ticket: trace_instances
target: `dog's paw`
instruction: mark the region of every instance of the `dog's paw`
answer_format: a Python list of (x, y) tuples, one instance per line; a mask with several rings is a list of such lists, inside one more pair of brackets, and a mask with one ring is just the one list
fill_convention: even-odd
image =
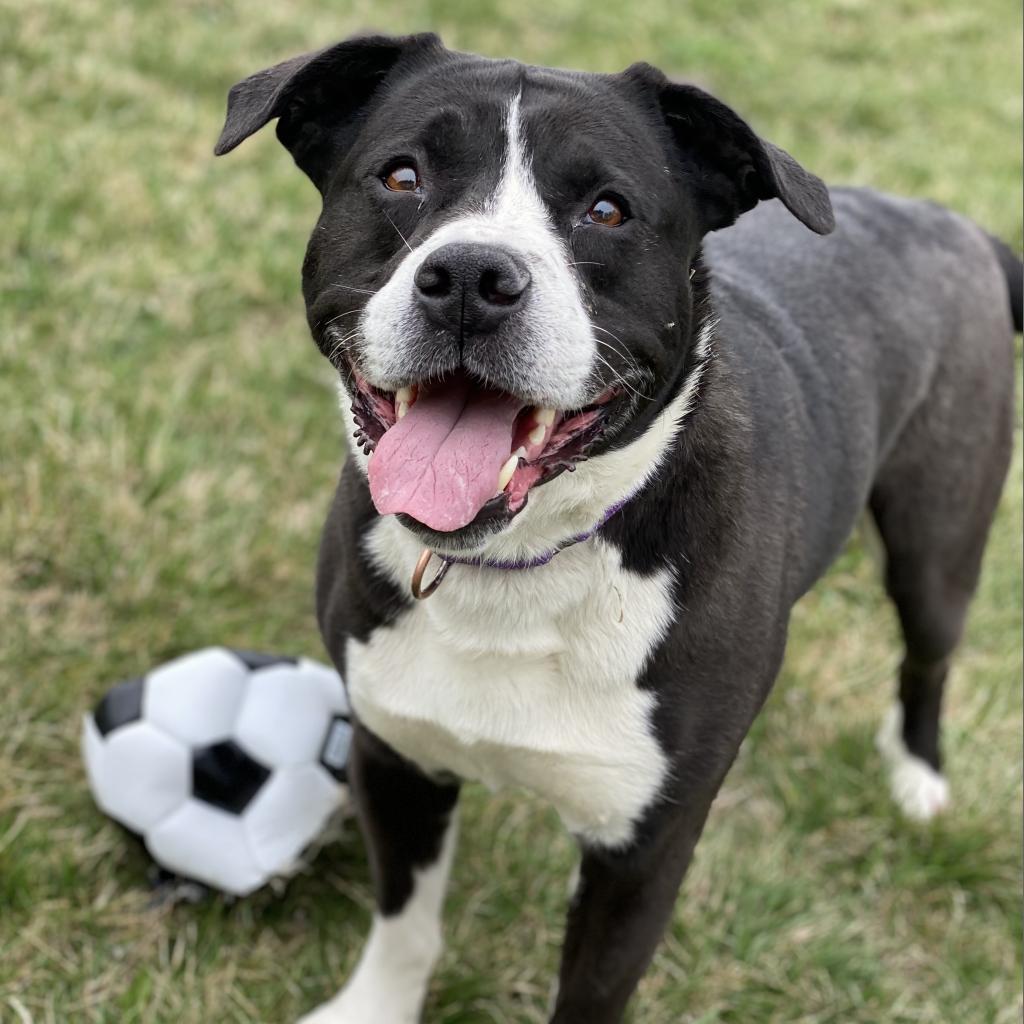
[(918, 822), (927, 822), (946, 810), (950, 802), (948, 781), (923, 760), (908, 753), (902, 763), (892, 766), (890, 770), (890, 787), (893, 798), (907, 819)]
[(379, 1019), (375, 1013), (370, 1011), (368, 1007), (359, 1008), (350, 1006), (346, 1007), (339, 996), (322, 1005), (300, 1018), (297, 1024), (371, 1024)]
[(334, 998), (301, 1018), (296, 1024), (418, 1024), (420, 1019), (419, 1000), (408, 1000), (386, 993), (370, 994), (361, 990), (346, 988)]
[(346, 1024), (346, 1018), (339, 1015), (340, 1011), (334, 1006), (335, 999), (322, 1005), (299, 1019), (295, 1024)]
[(891, 796), (907, 820), (918, 822), (928, 822), (947, 809), (950, 803), (949, 785), (946, 779), (926, 762), (909, 751), (902, 739), (902, 710), (898, 705), (889, 710), (876, 738), (876, 744), (888, 766)]

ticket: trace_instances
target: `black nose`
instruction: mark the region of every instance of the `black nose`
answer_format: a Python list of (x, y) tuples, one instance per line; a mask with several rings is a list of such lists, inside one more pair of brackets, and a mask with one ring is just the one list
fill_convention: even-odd
[(417, 298), (428, 319), (437, 326), (459, 334), (483, 334), (495, 331), (501, 323), (521, 306), (531, 278), (525, 263), (511, 252), (500, 247), (478, 243), (452, 243), (440, 247), (428, 255), (418, 269), (414, 280)]

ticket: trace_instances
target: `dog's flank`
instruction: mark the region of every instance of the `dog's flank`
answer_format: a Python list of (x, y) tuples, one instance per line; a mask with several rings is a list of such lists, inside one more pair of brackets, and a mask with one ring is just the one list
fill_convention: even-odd
[[(826, 186), (715, 99), (641, 64), (617, 76), (563, 72), (449, 52), (433, 36), (355, 39), (267, 70), (234, 87), (218, 151), (227, 151), (276, 116), (280, 138), (323, 195), (323, 211), (307, 250), (302, 283), (312, 335), (340, 372), (343, 406), (360, 443), (347, 462), (322, 538), (317, 587), (319, 625), (358, 715), (350, 769), (374, 875), (377, 907), (371, 939), (349, 986), (310, 1019), (322, 1024), (410, 1024), (418, 1016), (438, 941), (436, 926), (460, 779), (530, 787), (550, 800), (581, 844), (580, 878), (570, 908), (552, 1024), (615, 1024), (654, 952), (713, 799), (781, 666), (791, 608), (833, 560), (866, 508), (877, 526), (885, 557), (885, 581), (906, 640), (897, 714), (881, 737), (897, 803), (921, 820), (946, 806), (938, 730), (943, 691), (1008, 463), (1012, 422), (1012, 329), (1020, 324), (1019, 261), (970, 222), (933, 205)], [(456, 564), (430, 600), (413, 602), (407, 581), (424, 545), (442, 555), (480, 556), (484, 564)], [(540, 567), (504, 571), (486, 563), (527, 563), (584, 535)]]

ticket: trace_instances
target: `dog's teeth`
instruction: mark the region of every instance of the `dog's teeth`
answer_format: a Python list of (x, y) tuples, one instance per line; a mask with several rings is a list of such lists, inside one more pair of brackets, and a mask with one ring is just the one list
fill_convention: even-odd
[(497, 489), (499, 493), (503, 491), (510, 481), (518, 465), (518, 456), (512, 455), (501, 468), (498, 478)]
[(400, 420), (408, 413), (409, 407), (409, 402), (404, 400), (399, 400), (396, 404), (396, 419)]
[(525, 455), (525, 451), (521, 446), (517, 451), (513, 453), (501, 468), (498, 478), (498, 485), (497, 489), (499, 493), (504, 491), (518, 467), (519, 459)]
[(395, 399), (396, 405), (403, 404), (408, 407), (414, 401), (414, 389), (410, 386), (399, 388), (395, 393)]
[(554, 408), (536, 408), (533, 413), (533, 417), (536, 422), (548, 428), (553, 425), (556, 414)]
[(547, 430), (547, 426), (539, 422), (538, 425), (532, 429), (528, 436), (528, 440), (531, 445), (540, 445), (545, 438)]

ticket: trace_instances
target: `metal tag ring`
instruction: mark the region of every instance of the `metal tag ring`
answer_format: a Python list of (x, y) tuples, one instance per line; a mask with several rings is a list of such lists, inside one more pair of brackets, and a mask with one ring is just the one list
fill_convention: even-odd
[(441, 584), (452, 564), (442, 558), (442, 564), (440, 568), (431, 580), (426, 586), (422, 586), (423, 577), (426, 569), (434, 553), (427, 547), (421, 554), (414, 569), (411, 579), (410, 587), (412, 595), (416, 600), (422, 600), (432, 595)]

